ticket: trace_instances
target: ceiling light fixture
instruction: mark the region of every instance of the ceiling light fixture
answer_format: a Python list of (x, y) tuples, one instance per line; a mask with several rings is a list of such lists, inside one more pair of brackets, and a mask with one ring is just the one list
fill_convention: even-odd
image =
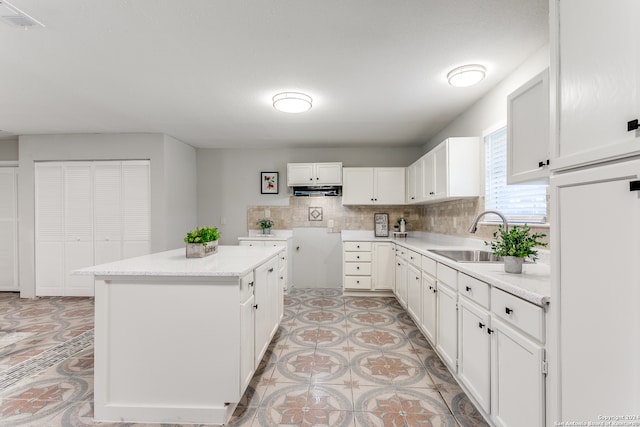
[(26, 29), (40, 27), (44, 27), (44, 24), (43, 24), (11, 4), (4, 0), (0, 0), (0, 20), (8, 23), (14, 26)]
[(457, 87), (465, 87), (473, 85), (483, 80), (486, 74), (486, 69), (484, 66), (477, 64), (472, 64), (455, 68), (447, 74), (447, 79), (450, 85)]
[(273, 103), (273, 107), (280, 111), (290, 113), (300, 113), (308, 111), (312, 106), (312, 98), (305, 94), (297, 92), (282, 92), (274, 95), (272, 99)]

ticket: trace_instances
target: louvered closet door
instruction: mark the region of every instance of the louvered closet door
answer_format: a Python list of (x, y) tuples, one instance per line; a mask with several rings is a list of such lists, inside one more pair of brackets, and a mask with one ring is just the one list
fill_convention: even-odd
[(94, 228), (95, 250), (95, 265), (116, 261), (122, 259), (122, 236), (123, 232), (122, 221), (122, 171), (121, 162), (111, 161), (107, 162), (95, 162), (94, 169)]
[(36, 296), (57, 295), (64, 295), (64, 267), (65, 261), (64, 252), (64, 205), (63, 190), (64, 186), (63, 167), (61, 163), (35, 163), (35, 268)]
[(19, 291), (17, 260), (17, 167), (0, 167), (0, 202), (0, 291)]
[(64, 167), (64, 197), (65, 203), (64, 207), (65, 227), (65, 291), (64, 295), (75, 296), (93, 295), (93, 277), (72, 275), (70, 271), (94, 265), (93, 211), (93, 167), (91, 162), (65, 162)]
[(123, 221), (123, 257), (127, 258), (150, 254), (151, 231), (150, 224), (150, 161), (122, 161)]

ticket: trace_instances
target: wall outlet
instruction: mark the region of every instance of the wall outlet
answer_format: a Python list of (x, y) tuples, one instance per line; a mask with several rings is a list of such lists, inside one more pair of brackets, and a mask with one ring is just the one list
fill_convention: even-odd
[(454, 229), (457, 228), (457, 218), (455, 217), (453, 217), (453, 227)]
[(266, 218), (270, 218), (270, 209), (265, 209), (264, 212), (264, 217)]
[(221, 225), (225, 225), (226, 223), (226, 218), (224, 217), (220, 217), (220, 223)]
[(435, 224), (434, 218), (432, 216), (430, 219), (430, 225), (433, 227)]
[(334, 226), (334, 220), (330, 219), (329, 219), (327, 224), (328, 228), (333, 228)]

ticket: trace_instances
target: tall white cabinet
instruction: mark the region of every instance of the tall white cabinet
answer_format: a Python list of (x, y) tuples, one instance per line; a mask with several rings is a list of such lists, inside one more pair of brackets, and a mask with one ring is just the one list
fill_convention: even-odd
[(0, 291), (19, 291), (17, 237), (18, 227), (17, 204), (17, 167), (0, 167), (0, 202)]
[(85, 296), (94, 294), (92, 277), (71, 275), (71, 270), (150, 253), (150, 165), (148, 161), (101, 161), (97, 162), (44, 162), (35, 164), (35, 174), (36, 296), (53, 295)]

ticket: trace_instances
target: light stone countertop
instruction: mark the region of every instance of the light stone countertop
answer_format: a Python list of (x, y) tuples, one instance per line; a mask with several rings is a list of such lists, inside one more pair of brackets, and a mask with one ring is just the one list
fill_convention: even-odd
[(259, 230), (249, 230), (249, 236), (242, 236), (238, 237), (239, 241), (247, 240), (251, 240), (253, 241), (257, 240), (272, 241), (287, 241), (293, 238), (293, 230), (277, 230), (273, 229), (271, 234), (264, 234)]
[(541, 263), (524, 263), (522, 274), (505, 273), (503, 263), (477, 263), (457, 262), (445, 257), (436, 254), (430, 251), (434, 249), (476, 249), (491, 250), (480, 240), (455, 237), (425, 233), (416, 233), (417, 237), (397, 238), (388, 237), (382, 238), (375, 238), (373, 231), (342, 231), (342, 240), (373, 241), (392, 242), (429, 257), (441, 263), (532, 303), (544, 307), (550, 303), (551, 290), (549, 265)]
[(215, 277), (242, 276), (259, 266), (284, 249), (277, 247), (222, 246), (218, 247), (218, 253), (202, 258), (186, 258), (185, 248), (176, 249), (99, 265), (74, 271), (74, 274), (83, 275), (108, 276), (154, 276), (177, 277)]

